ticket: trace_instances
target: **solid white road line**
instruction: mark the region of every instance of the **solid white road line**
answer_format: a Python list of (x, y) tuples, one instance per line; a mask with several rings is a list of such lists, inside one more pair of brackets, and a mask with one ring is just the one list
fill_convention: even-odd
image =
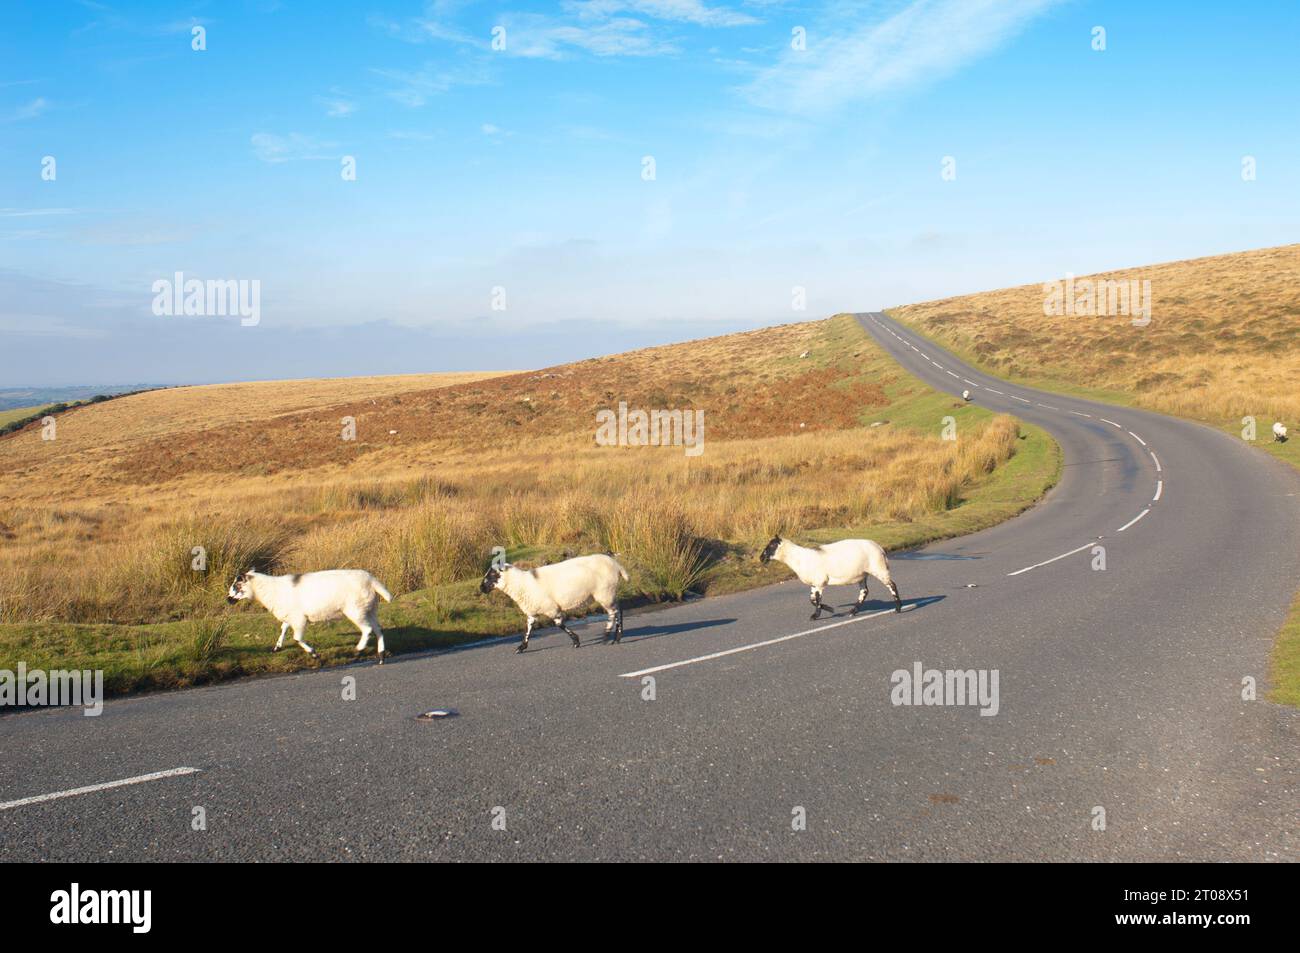
[(1095, 543), (1091, 542), (1068, 552), (1036, 564), (1024, 568), (1007, 574), (1009, 576), (1015, 576), (1054, 562), (1067, 557), (1095, 545)]
[(4, 810), (79, 795), (158, 780), (165, 778), (198, 773), (201, 769), (190, 767), (180, 767), (125, 779), (103, 783), (0, 803), (0, 810)]
[(883, 615), (894, 613), (895, 609), (891, 608), (864, 615), (861, 615), (796, 633), (684, 660), (619, 675), (624, 678), (636, 678), (675, 668), (715, 659), (780, 643)]
[(1152, 502), (1159, 501), (1162, 494), (1163, 484), (1163, 480), (1158, 480), (1155, 494), (1153, 497)]
[(1150, 510), (1149, 506), (1148, 508), (1143, 510), (1139, 515), (1118, 529), (1117, 532), (1122, 532), (1133, 525), (1146, 515)]
[(1128, 433), (1144, 446), (1147, 446), (1146, 442), (1138, 435), (1130, 430)]
[(1154, 461), (1157, 472), (1161, 472), (1162, 468), (1159, 460), (1154, 452), (1155, 451), (1149, 451), (1150, 455)]

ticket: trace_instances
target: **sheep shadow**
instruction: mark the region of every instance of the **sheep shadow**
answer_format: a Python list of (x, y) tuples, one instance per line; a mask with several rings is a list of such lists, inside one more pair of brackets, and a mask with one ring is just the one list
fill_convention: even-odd
[(721, 618), (695, 622), (660, 625), (641, 626), (630, 630), (625, 629), (621, 643), (631, 644), (642, 641), (682, 632), (695, 631), (708, 628), (733, 624), (739, 620), (733, 618)]
[[(903, 613), (914, 611), (939, 602), (947, 598), (944, 594), (902, 600), (902, 609)], [(837, 617), (843, 619), (851, 618), (850, 611), (855, 603), (850, 601), (838, 606), (834, 606), (824, 602), (822, 620)], [(892, 599), (870, 599), (859, 609), (858, 616), (893, 609), (894, 605)]]

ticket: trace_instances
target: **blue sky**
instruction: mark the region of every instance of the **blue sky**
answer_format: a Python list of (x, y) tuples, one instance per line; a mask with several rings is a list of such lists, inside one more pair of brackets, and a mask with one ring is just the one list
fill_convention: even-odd
[[(1295, 51), (1297, 5), (946, 0), (811, 4), (690, 0), (595, 0), (549, 4), (429, 2), (357, 4), (256, 0), (185, 3), (8, 0), (0, 10), (0, 385), (201, 381), (536, 366), (644, 345), (1101, 270), (1293, 242), (1300, 210)], [(260, 281), (261, 322), (154, 316), (151, 284), (180, 270), (187, 277)], [(1242, 181), (1242, 156), (1256, 157), (1257, 180)], [(342, 156), (355, 157), (356, 181), (340, 176)], [(492, 311), (492, 288), (505, 288), (506, 311)], [(806, 288), (806, 311), (792, 308), (793, 287)], [(41, 179), (43, 157), (56, 159), (56, 179)], [(1094, 26), (1106, 29), (1106, 50), (1092, 49)], [(794, 27), (805, 29), (806, 50), (791, 49)], [(956, 178), (940, 176), (944, 156), (955, 158)], [(192, 50), (194, 26), (203, 27), (206, 50)], [(644, 156), (654, 157), (655, 179), (642, 178)], [(493, 28), (504, 28), (505, 49), (493, 49)]]

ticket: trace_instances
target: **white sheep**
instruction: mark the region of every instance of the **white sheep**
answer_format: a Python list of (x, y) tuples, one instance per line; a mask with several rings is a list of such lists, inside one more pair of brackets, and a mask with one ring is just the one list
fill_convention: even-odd
[(550, 619), (569, 636), (575, 648), (580, 646), (580, 637), (565, 625), (566, 613), (584, 606), (589, 599), (594, 599), (608, 614), (604, 641), (620, 642), (623, 631), (623, 622), (617, 599), (619, 580), (628, 580), (627, 572), (614, 558), (603, 554), (593, 554), (531, 569), (523, 569), (507, 564), (489, 569), (480, 584), (480, 591), (486, 594), (497, 588), (506, 593), (527, 617), (527, 627), (517, 652), (525, 651), (538, 618)]
[(762, 563), (774, 559), (787, 565), (800, 580), (811, 587), (810, 599), (815, 609), (810, 619), (817, 620), (822, 612), (822, 592), (827, 585), (860, 584), (858, 599), (849, 615), (856, 615), (866, 601), (868, 576), (873, 576), (888, 587), (893, 594), (896, 612), (902, 612), (902, 605), (896, 585), (892, 580), (885, 552), (876, 542), (864, 539), (847, 539), (807, 549), (777, 535), (767, 545), (759, 557)]
[(972, 399), (972, 395), (970, 389), (965, 389), (962, 393), (962, 397), (964, 401), (970, 402)]
[(1275, 442), (1286, 442), (1288, 434), (1288, 428), (1279, 421), (1273, 424), (1272, 429)]
[(386, 588), (368, 572), (360, 570), (331, 570), (279, 576), (250, 571), (240, 574), (230, 588), (227, 599), (231, 603), (251, 598), (263, 605), (282, 625), (279, 638), (272, 652), (278, 652), (283, 644), (286, 631), (292, 627), (294, 640), (313, 658), (319, 658), (314, 649), (302, 639), (307, 622), (320, 622), (346, 617), (361, 630), (361, 638), (356, 649), (358, 655), (365, 650), (372, 634), (378, 635), (377, 652), (381, 665), (386, 654), (384, 636), (377, 618), (378, 597), (390, 602), (392, 597)]

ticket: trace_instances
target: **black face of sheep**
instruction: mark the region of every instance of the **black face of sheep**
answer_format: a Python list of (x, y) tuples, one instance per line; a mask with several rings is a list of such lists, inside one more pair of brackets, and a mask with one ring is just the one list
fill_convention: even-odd
[(759, 559), (761, 563), (765, 563), (772, 559), (776, 552), (782, 541), (781, 536), (775, 536), (767, 545), (760, 555)]
[(497, 567), (491, 567), (485, 574), (480, 584), (480, 592), (484, 594), (490, 593), (496, 587), (501, 574)]
[(234, 604), (240, 601), (251, 597), (251, 593), (247, 587), (248, 573), (241, 573), (236, 579), (230, 588), (227, 595), (227, 603)]

